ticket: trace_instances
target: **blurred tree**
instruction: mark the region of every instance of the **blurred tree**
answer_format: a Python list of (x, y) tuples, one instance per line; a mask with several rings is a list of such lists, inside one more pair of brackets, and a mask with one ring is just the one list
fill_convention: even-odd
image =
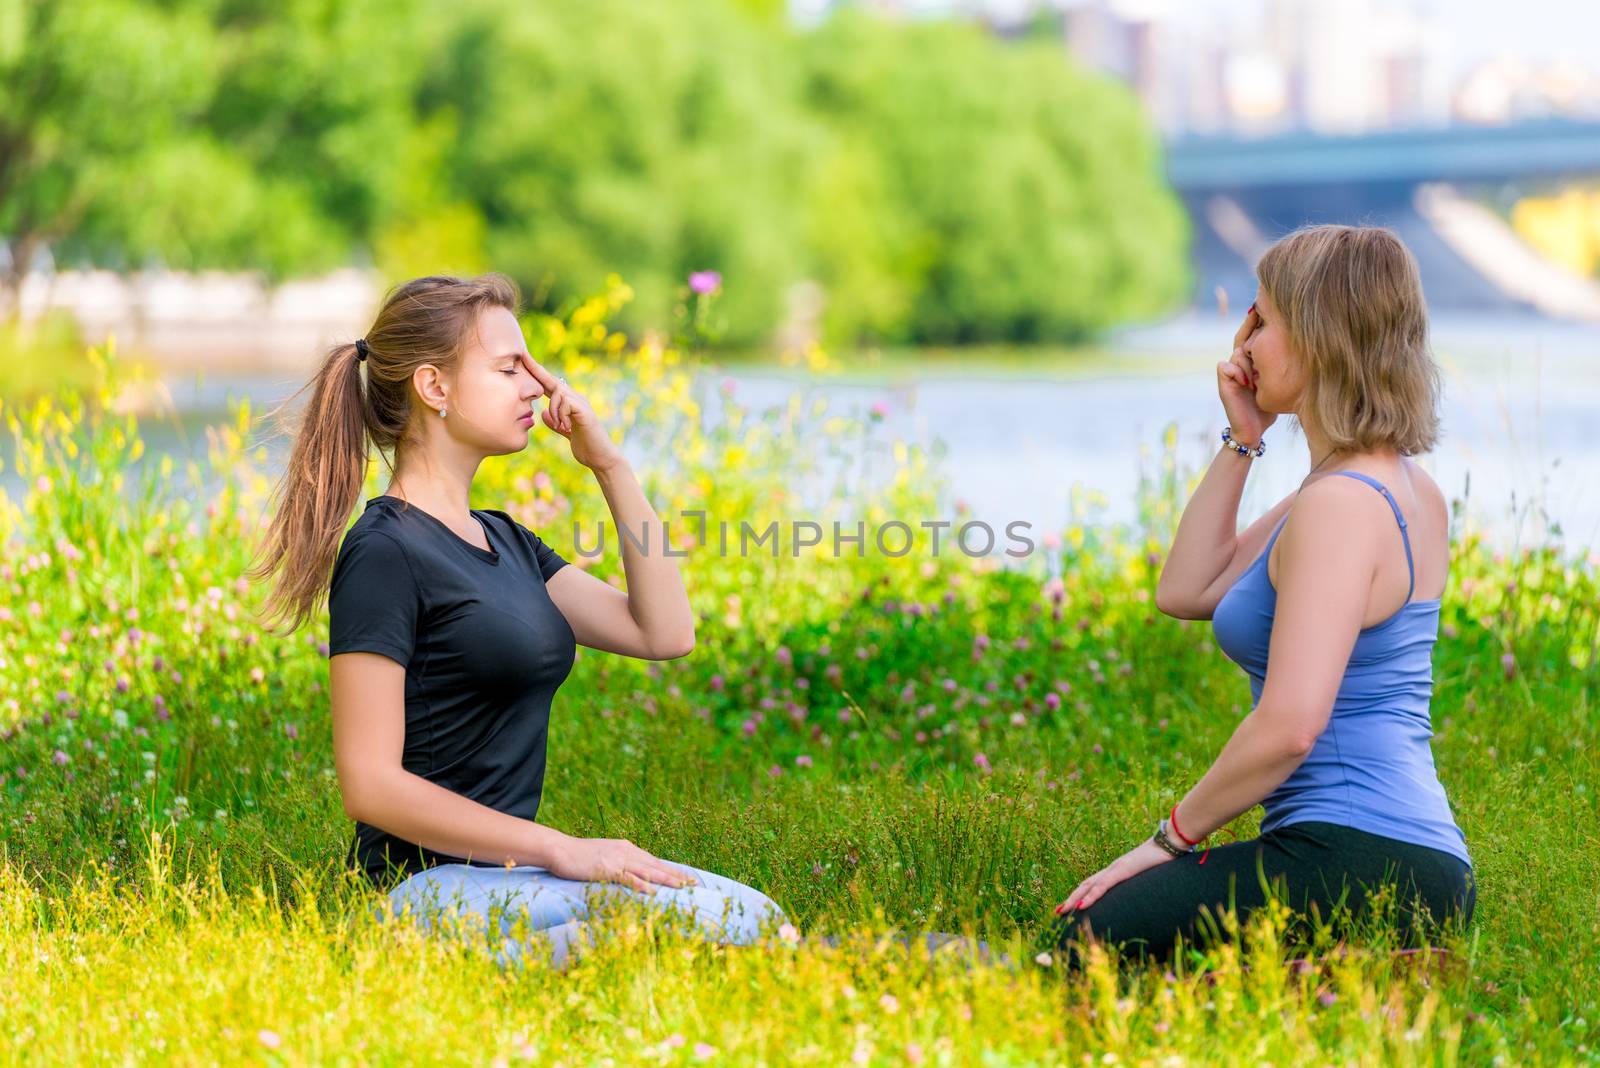
[(788, 0), (734, 0), (736, 6), (759, 20), (775, 25), (784, 21), (788, 15)]
[(805, 35), (788, 26), (780, 0), (611, 0), (533, 5), (514, 0), (129, 0), (0, 0), (0, 229), (12, 253), (0, 292), (12, 307), (24, 268), (43, 245), (61, 262), (261, 270), (270, 281), (372, 257), (387, 278), (494, 267), (516, 276), (534, 306), (552, 310), (621, 273), (638, 293), (623, 327), (663, 327), (690, 271), (719, 271), (725, 341), (762, 342), (789, 316), (816, 313), (799, 281), (823, 284), (822, 327), (836, 340), (962, 341), (1068, 339), (1165, 307), (1183, 294), (1185, 218), (1161, 177), (1156, 139), (1126, 90), (1077, 70), (1055, 42), (1006, 43), (964, 24), (887, 21), (849, 10)]
[(0, 274), (0, 303), (6, 316), (16, 312), (21, 283), (36, 253), (53, 243), (80, 240), (95, 226), (94, 207), (119, 199), (140, 172), (173, 156), (199, 151), (203, 145), (181, 134), (182, 120), (202, 108), (214, 84), (218, 63), (214, 35), (196, 11), (99, 0), (57, 4), (48, 0), (0, 0), (0, 233), (5, 236), (9, 257)]
[[(1184, 294), (1186, 221), (1180, 204), (1164, 184), (1155, 136), (1124, 87), (1079, 71), (1056, 43), (1006, 44), (961, 23), (897, 23), (846, 10), (805, 39), (806, 99), (836, 133), (849, 180), (828, 169), (834, 181), (851, 181), (851, 209), (814, 217), (817, 269), (831, 294), (847, 294), (829, 316), (833, 331), (937, 342), (1071, 340), (1130, 317), (1159, 313)], [(873, 220), (876, 232), (846, 254), (863, 217)]]
[(162, 3), (121, 0), (0, 0), (0, 229), (12, 254), (0, 282), (9, 309), (34, 253), (48, 245), (58, 261), (87, 261), (122, 270), (157, 262), (176, 268), (258, 268), (271, 279), (341, 265), (389, 218), (408, 203), (409, 157), (438, 155), (414, 129), (415, 3), (398, 0), (172, 0)]
[(530, 6), (515, 0), (466, 0), (454, 5), (421, 95), (425, 110), (447, 109), (460, 120), (444, 196), (474, 205), (485, 219), (488, 260), (520, 280), (534, 304), (550, 307), (598, 288), (612, 271), (624, 275), (637, 293), (623, 326), (663, 325), (684, 279), (693, 270), (715, 269), (727, 280), (721, 306), (732, 340), (764, 338), (781, 315), (785, 287), (803, 275), (805, 257), (795, 205), (802, 192), (807, 133), (797, 107), (792, 63), (785, 62), (779, 35), (745, 17), (724, 0), (612, 0)]

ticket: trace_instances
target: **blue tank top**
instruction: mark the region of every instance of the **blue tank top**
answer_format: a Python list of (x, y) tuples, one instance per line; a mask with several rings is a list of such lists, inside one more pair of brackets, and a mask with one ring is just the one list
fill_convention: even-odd
[[(1358, 472), (1333, 472), (1360, 480), (1384, 494), (1399, 524), (1410, 578), (1406, 602), (1390, 617), (1358, 632), (1328, 723), (1304, 762), (1264, 800), (1263, 832), (1305, 821), (1329, 822), (1450, 853), (1471, 865), (1464, 837), (1455, 822), (1434, 765), (1431, 749), (1432, 652), (1438, 633), (1440, 599), (1414, 600), (1415, 571), (1406, 522), (1391, 492), (1379, 482)], [(1253, 704), (1259, 702), (1265, 678), (1277, 594), (1269, 578), (1268, 561), (1287, 514), (1261, 553), (1220, 600), (1213, 613), (1213, 632), (1224, 653), (1248, 673)]]

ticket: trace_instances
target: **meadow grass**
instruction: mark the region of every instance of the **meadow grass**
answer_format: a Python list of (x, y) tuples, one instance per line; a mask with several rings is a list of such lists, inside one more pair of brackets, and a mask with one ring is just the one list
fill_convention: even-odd
[[(98, 352), (99, 394), (64, 393), (6, 416), (29, 493), (0, 509), (0, 1053), (7, 1063), (653, 1063), (800, 1064), (1561, 1063), (1591, 1061), (1600, 1035), (1600, 917), (1595, 692), (1600, 595), (1594, 563), (1553, 547), (1501, 552), (1460, 524), (1435, 663), (1435, 755), (1477, 867), (1477, 917), (1465, 932), (1442, 932), (1447, 959), (1394, 956), (1399, 932), (1374, 920), (1351, 937), (1274, 913), (1163, 970), (1096, 957), (1081, 975), (1037, 959), (1053, 905), (1084, 875), (1132, 845), (1202, 772), (1249, 704), (1246, 680), (1217, 650), (1208, 624), (1172, 621), (1153, 610), (1153, 587), (1188, 480), (1171, 458), (1144, 486), (1137, 528), (1073, 525), (1021, 563), (914, 554), (722, 556), (700, 546), (682, 564), (700, 622), (692, 656), (654, 665), (584, 651), (556, 699), (541, 820), (572, 834), (628, 837), (660, 855), (748, 882), (777, 899), (801, 932), (840, 934), (836, 948), (775, 935), (761, 947), (707, 947), (666, 917), (625, 912), (605, 920), (602, 945), (559, 974), (537, 959), (502, 972), (482, 945), (372, 922), (376, 895), (342, 866), (351, 832), (334, 780), (326, 699), (326, 617), (288, 638), (262, 632), (250, 615), (261, 594), (240, 580), (264, 512), (267, 486), (250, 411), (215, 429), (208, 471), (141, 456), (136, 420), (111, 414), (116, 360)], [(684, 356), (647, 345), (628, 353), (602, 327), (612, 296), (561, 322), (530, 322), (529, 333), (607, 416), (659, 447), (664, 466), (642, 473), (663, 514), (687, 507), (760, 523), (782, 512), (814, 446), (861, 458), (863, 483), (830, 496), (818, 516), (938, 515), (939, 476), (914, 449), (879, 438), (874, 422), (811, 410), (803, 396), (780, 412), (745, 412), (725, 393), (719, 428), (703, 431)], [(599, 498), (583, 472), (538, 438), (527, 453), (486, 463), (474, 494), (543, 531), (595, 513)], [(1011, 964), (906, 957), (891, 936), (934, 929), (986, 938)], [(620, 572), (614, 549), (588, 566), (604, 577)], [(1254, 834), (1255, 812), (1230, 830)]]

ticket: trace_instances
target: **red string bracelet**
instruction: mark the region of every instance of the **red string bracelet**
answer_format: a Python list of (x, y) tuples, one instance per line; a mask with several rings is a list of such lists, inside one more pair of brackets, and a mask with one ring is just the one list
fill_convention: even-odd
[[(1205, 863), (1211, 848), (1209, 844), (1206, 849), (1202, 854), (1198, 864), (1202, 865)], [(1237, 837), (1232, 831), (1227, 828), (1223, 828), (1219, 833), (1225, 833), (1229, 836), (1230, 840), (1236, 841)]]
[(1169, 815), (1169, 825), (1174, 832), (1185, 845), (1192, 847), (1199, 844), (1198, 840), (1193, 840), (1184, 835), (1177, 823), (1176, 818), (1176, 812), (1177, 804), (1175, 803)]
[[(1169, 815), (1168, 826), (1186, 846), (1194, 847), (1199, 844), (1199, 840), (1193, 840), (1184, 835), (1176, 822), (1176, 810), (1177, 806), (1175, 803)], [(1206, 861), (1211, 847), (1208, 845), (1201, 855), (1198, 864), (1203, 865)]]

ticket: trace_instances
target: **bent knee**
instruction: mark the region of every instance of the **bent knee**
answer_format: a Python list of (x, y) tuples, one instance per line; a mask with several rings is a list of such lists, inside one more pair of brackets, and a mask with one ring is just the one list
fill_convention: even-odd
[(720, 940), (735, 944), (747, 944), (758, 940), (765, 929), (785, 923), (787, 918), (782, 909), (770, 897), (746, 886), (730, 892), (714, 891), (697, 897), (696, 909), (702, 922)]

